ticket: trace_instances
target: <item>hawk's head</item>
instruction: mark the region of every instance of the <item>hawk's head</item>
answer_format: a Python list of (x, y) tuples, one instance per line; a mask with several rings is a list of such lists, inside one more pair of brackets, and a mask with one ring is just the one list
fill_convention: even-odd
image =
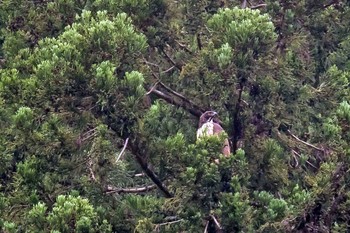
[(199, 128), (204, 124), (207, 122), (213, 121), (213, 122), (217, 123), (221, 122), (218, 120), (218, 116), (217, 112), (213, 111), (207, 111), (201, 115), (199, 121)]

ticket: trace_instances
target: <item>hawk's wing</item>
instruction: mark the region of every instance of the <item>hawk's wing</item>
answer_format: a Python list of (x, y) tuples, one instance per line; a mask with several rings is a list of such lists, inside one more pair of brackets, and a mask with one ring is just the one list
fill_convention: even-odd
[[(231, 152), (230, 149), (230, 147), (228, 139), (226, 138), (224, 142), (223, 149), (222, 147), (222, 152), (225, 156), (229, 156)], [(225, 132), (224, 129), (221, 127), (222, 126), (216, 123), (213, 123), (213, 133), (214, 135), (221, 134), (219, 133)]]

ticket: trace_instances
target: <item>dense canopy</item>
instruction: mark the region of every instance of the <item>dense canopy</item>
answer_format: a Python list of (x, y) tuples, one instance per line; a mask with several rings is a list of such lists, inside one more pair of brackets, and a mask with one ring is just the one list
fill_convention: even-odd
[[(308, 0), (298, 1), (276, 0), (122, 0), (1, 0), (0, 7), (0, 225), (1, 232), (213, 232), (346, 232), (350, 230), (350, 132), (350, 2), (340, 0)], [(207, 110), (217, 111), (224, 134), (196, 140), (199, 116)], [(222, 155), (222, 143), (228, 137), (232, 155)]]

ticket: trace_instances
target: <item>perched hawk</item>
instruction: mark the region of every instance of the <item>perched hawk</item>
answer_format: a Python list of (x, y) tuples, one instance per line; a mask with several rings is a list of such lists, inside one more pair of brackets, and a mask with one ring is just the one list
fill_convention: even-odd
[[(218, 114), (216, 112), (212, 111), (206, 111), (206, 112), (202, 114), (199, 120), (199, 126), (197, 132), (197, 140), (202, 137), (204, 136), (217, 135), (225, 131), (224, 130), (220, 125), (220, 122), (218, 118)], [(223, 144), (223, 147), (222, 152), (225, 156), (229, 156), (231, 152), (229, 142), (227, 138), (226, 138)]]

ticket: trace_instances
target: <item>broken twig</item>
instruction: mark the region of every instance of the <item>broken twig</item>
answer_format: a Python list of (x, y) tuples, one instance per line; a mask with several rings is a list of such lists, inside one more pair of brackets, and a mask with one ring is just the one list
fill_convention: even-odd
[(222, 228), (220, 224), (217, 219), (216, 219), (214, 215), (210, 215), (210, 216), (213, 220), (218, 228), (221, 230), (222, 230)]
[(120, 152), (116, 160), (116, 164), (118, 162), (124, 153), (128, 143), (129, 139), (128, 137), (125, 141), (122, 151)]
[(208, 233), (209, 221), (209, 219), (206, 223), (205, 230), (204, 228), (204, 233)]

